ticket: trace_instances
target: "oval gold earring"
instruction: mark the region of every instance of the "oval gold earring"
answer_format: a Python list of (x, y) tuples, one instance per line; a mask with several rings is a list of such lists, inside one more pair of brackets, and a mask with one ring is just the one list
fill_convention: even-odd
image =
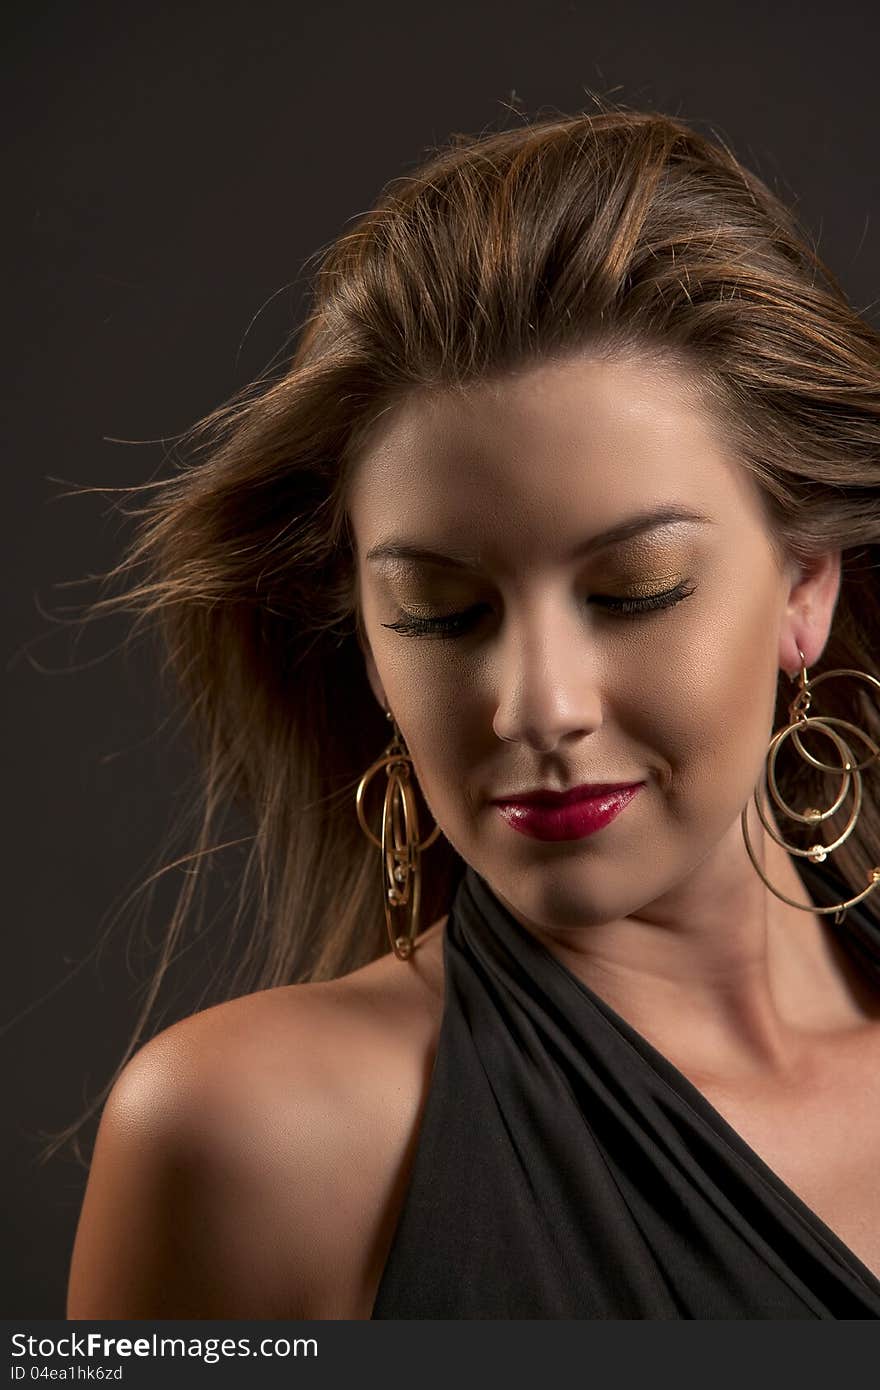
[[(393, 736), (384, 753), (365, 772), (359, 782), (356, 795), (356, 810), (362, 830), (381, 851), (384, 908), (389, 939), (394, 955), (401, 960), (409, 960), (419, 927), (421, 876), (420, 854), (435, 841), (441, 831), (438, 824), (423, 842), (419, 840), (418, 814), (414, 788), (410, 778), (411, 758), (390, 709), (386, 715), (393, 725)], [(381, 836), (377, 837), (367, 822), (364, 808), (365, 792), (372, 777), (384, 766), (387, 776), (381, 824)]]
[[(789, 723), (773, 735), (767, 751), (765, 773), (774, 803), (789, 817), (815, 828), (837, 811), (846, 797), (851, 781), (854, 785), (854, 799), (852, 813), (842, 833), (830, 845), (816, 842), (806, 850), (787, 845), (764, 815), (756, 786), (753, 797), (759, 818), (771, 838), (791, 854), (806, 858), (813, 863), (821, 863), (848, 838), (856, 824), (861, 806), (862, 793), (861, 772), (880, 756), (880, 747), (862, 730), (848, 721), (834, 717), (809, 714), (813, 691), (823, 681), (834, 677), (849, 676), (867, 681), (880, 692), (880, 681), (870, 674), (850, 669), (838, 669), (826, 672), (810, 680), (807, 674), (804, 653), (797, 648), (801, 663), (799, 688), (789, 707)], [(801, 813), (788, 806), (780, 793), (775, 774), (776, 761), (779, 749), (788, 736), (804, 760), (823, 771), (842, 774), (837, 797), (825, 811), (811, 807)], [(748, 834), (746, 804), (741, 815), (742, 833), (751, 862), (766, 886), (783, 901), (802, 910), (820, 913), (835, 912), (835, 925), (842, 924), (848, 908), (865, 898), (880, 882), (880, 865), (871, 869), (867, 887), (854, 897), (828, 907), (804, 906), (781, 893), (769, 882), (755, 856)], [(830, 739), (842, 759), (839, 765), (824, 763), (816, 758), (803, 746), (800, 735), (810, 727)], [(872, 750), (865, 762), (858, 763), (849, 743), (832, 729), (831, 724), (853, 733)]]

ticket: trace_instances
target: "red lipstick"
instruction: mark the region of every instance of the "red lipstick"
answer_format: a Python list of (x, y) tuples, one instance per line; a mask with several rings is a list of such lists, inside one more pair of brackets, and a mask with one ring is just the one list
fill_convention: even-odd
[(541, 840), (552, 841), (579, 839), (596, 832), (612, 821), (630, 802), (644, 783), (624, 784), (586, 784), (563, 793), (540, 790), (513, 798), (497, 798), (494, 803), (510, 826), (519, 832)]

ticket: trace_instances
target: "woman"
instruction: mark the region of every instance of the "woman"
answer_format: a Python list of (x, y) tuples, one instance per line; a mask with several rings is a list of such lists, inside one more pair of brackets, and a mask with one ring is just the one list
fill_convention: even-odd
[(205, 750), (207, 850), (217, 808), (234, 798), (253, 811), (264, 969), (258, 988), (166, 1028), (126, 1062), (104, 1108), (71, 1266), (68, 1317), (309, 1317), (859, 1318), (880, 1316), (880, 1233), (874, 1189), (880, 1139), (880, 831), (877, 807), (880, 494), (880, 336), (858, 316), (785, 207), (725, 149), (668, 117), (610, 108), (453, 144), (400, 180), (323, 257), (313, 309), (287, 373), (213, 415), (195, 435), (202, 455), (155, 491), (124, 572), (144, 567), (124, 598), (160, 621)]

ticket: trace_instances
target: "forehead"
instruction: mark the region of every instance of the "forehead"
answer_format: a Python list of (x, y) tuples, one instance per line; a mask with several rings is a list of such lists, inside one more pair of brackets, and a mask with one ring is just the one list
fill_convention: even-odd
[(757, 488), (725, 444), (720, 426), (700, 399), (696, 383), (680, 368), (631, 359), (602, 360), (583, 356), (536, 366), (470, 387), (465, 394), (442, 391), (414, 393), (383, 418), (355, 466), (349, 497), (349, 509), (361, 553), (386, 534), (471, 542), (483, 551), (502, 553), (513, 544), (521, 554), (533, 547), (557, 546), (562, 554), (587, 531), (604, 529), (654, 506), (679, 504), (713, 517), (759, 519)]

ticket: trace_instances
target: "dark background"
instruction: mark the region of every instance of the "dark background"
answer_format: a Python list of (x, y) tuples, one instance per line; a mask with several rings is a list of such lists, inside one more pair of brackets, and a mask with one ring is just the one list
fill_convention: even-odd
[[(117, 562), (127, 531), (112, 494), (67, 494), (70, 486), (129, 486), (167, 471), (172, 438), (262, 370), (283, 349), (305, 309), (310, 257), (371, 203), (385, 180), (410, 168), (453, 131), (479, 132), (537, 115), (588, 107), (590, 91), (681, 116), (708, 134), (713, 129), (786, 200), (793, 201), (857, 307), (875, 324), (880, 290), (877, 56), (880, 25), (874, 3), (750, 2), (723, 12), (705, 3), (592, 3), (588, 0), (448, 0), (442, 5), (285, 3), (125, 6), (113, 3), (23, 6), (5, 24), (3, 239), (6, 433), (4, 522), (5, 868), (0, 1056), (3, 1069), (2, 1317), (63, 1317), (67, 1270), (86, 1175), (66, 1152), (39, 1166), (41, 1137), (72, 1121), (106, 1081), (133, 1030), (149, 949), (131, 942), (140, 898), (127, 898), (154, 868), (186, 801), (190, 759), (149, 643), (123, 651), (124, 619), (71, 626), (77, 605), (99, 596), (87, 579)], [(187, 954), (166, 1022), (191, 1011), (203, 964), (198, 949)], [(173, 875), (148, 903), (147, 924), (154, 946), (172, 901)], [(236, 881), (234, 855), (219, 875), (217, 903)]]

